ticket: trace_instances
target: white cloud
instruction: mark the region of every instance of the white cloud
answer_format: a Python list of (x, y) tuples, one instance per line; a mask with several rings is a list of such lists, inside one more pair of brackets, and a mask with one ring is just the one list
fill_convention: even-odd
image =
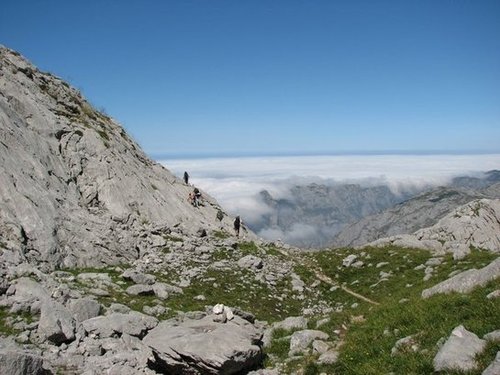
[[(360, 155), (265, 157), (215, 158), (195, 159), (174, 159), (161, 161), (166, 167), (180, 177), (186, 169), (191, 177), (191, 182), (214, 196), (229, 213), (241, 215), (243, 219), (250, 224), (258, 221), (261, 216), (270, 213), (270, 208), (258, 199), (257, 194), (264, 189), (268, 190), (275, 199), (289, 197), (289, 187), (295, 184), (307, 184), (313, 182), (329, 184), (346, 183), (359, 183), (363, 185), (387, 185), (395, 192), (405, 189), (442, 185), (459, 175), (470, 175), (494, 169), (500, 169), (500, 154), (489, 155)], [(262, 231), (261, 235), (270, 238), (304, 238), (306, 234), (313, 235), (314, 228), (306, 228), (298, 224), (291, 233), (280, 233), (275, 230)]]

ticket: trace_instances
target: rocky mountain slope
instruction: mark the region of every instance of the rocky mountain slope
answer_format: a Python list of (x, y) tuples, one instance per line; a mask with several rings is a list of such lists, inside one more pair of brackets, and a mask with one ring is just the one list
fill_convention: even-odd
[[(149, 159), (138, 146), (114, 120), (94, 109), (79, 92), (55, 76), (40, 71), (14, 51), (0, 47), (0, 173), (2, 177), (0, 184), (0, 245), (7, 250), (3, 254), (4, 261), (15, 264), (25, 260), (37, 263), (38, 267), (46, 269), (62, 266), (115, 264), (135, 259), (150, 248), (160, 246), (164, 243), (157, 230), (179, 224), (194, 233), (200, 228), (211, 229), (218, 227), (215, 219), (218, 204), (205, 193), (205, 206), (198, 209), (191, 206), (187, 201), (188, 193), (192, 190), (162, 166)], [(223, 223), (227, 229), (232, 221), (226, 217)]]
[(380, 238), (401, 234), (407, 234), (412, 233), (419, 229), (431, 226), (454, 209), (475, 199), (486, 198), (500, 198), (500, 183), (486, 179), (460, 178), (452, 185), (461, 187), (441, 187), (421, 194), (406, 201), (400, 203), (377, 214), (367, 216), (360, 220), (348, 225), (338, 233), (330, 244), (331, 247), (359, 246), (376, 240)]

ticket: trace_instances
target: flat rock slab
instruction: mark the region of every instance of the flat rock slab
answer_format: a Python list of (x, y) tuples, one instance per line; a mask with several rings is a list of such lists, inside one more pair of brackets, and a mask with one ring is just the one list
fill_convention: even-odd
[(188, 319), (182, 322), (171, 320), (165, 321), (161, 323), (144, 337), (143, 342), (154, 350), (155, 364), (161, 372), (172, 374), (233, 374), (249, 370), (259, 364), (262, 359), (261, 341), (262, 334), (260, 330), (252, 324), (238, 316), (226, 323), (214, 322), (214, 315), (209, 315), (201, 319), (197, 320)]
[(486, 341), (480, 339), (473, 333), (468, 331), (461, 325), (454, 329), (448, 339), (438, 352), (433, 361), (434, 369), (437, 371), (453, 370), (466, 371), (474, 370), (477, 366), (474, 357), (483, 351), (486, 345)]
[(499, 257), (488, 265), (478, 270), (474, 269), (467, 270), (456, 275), (428, 289), (425, 289), (422, 293), (422, 298), (427, 298), (435, 294), (442, 293), (453, 293), (451, 292), (468, 293), (477, 287), (486, 285), (487, 283), (500, 277), (500, 257)]
[(156, 318), (134, 311), (126, 314), (122, 313), (113, 313), (109, 315), (96, 317), (82, 322), (82, 324), (86, 332), (97, 335), (101, 338), (111, 337), (125, 333), (132, 336), (138, 337), (142, 337), (150, 330), (157, 326), (158, 322)]

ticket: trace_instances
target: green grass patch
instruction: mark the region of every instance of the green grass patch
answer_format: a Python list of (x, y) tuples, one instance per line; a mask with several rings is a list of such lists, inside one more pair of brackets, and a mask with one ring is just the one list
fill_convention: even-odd
[(230, 235), (227, 231), (223, 230), (217, 230), (213, 232), (213, 237), (220, 239), (226, 239), (230, 237)]
[(7, 308), (3, 307), (0, 307), (0, 335), (4, 335), (7, 336), (16, 334), (18, 331), (14, 329), (14, 328), (7, 324), (6, 319), (6, 318), (10, 316)]
[(254, 242), (250, 241), (246, 241), (238, 244), (238, 250), (244, 255), (258, 255), (260, 252), (258, 247)]

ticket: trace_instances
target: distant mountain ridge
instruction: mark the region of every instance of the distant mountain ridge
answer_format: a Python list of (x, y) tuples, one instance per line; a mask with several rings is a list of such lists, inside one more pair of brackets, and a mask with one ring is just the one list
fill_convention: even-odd
[(262, 202), (268, 207), (270, 212), (262, 217), (260, 221), (250, 224), (251, 229), (265, 237), (279, 236), (284, 241), (300, 247), (357, 246), (379, 238), (401, 233), (410, 233), (418, 229), (435, 224), (442, 217), (453, 209), (474, 199), (500, 197), (500, 170), (491, 170), (479, 176), (462, 176), (454, 178), (447, 187), (433, 187), (407, 189), (396, 194), (386, 185), (364, 187), (358, 184), (341, 184), (332, 186), (315, 183), (307, 185), (296, 185), (290, 189), (288, 198), (275, 198), (266, 190), (260, 192), (259, 196)]
[(329, 246), (338, 247), (359, 246), (378, 239), (395, 235), (412, 233), (419, 229), (432, 226), (454, 209), (475, 199), (500, 197), (500, 183), (496, 183), (476, 190), (460, 188), (441, 187), (421, 194), (384, 211), (364, 218), (357, 222), (348, 225), (335, 236)]

